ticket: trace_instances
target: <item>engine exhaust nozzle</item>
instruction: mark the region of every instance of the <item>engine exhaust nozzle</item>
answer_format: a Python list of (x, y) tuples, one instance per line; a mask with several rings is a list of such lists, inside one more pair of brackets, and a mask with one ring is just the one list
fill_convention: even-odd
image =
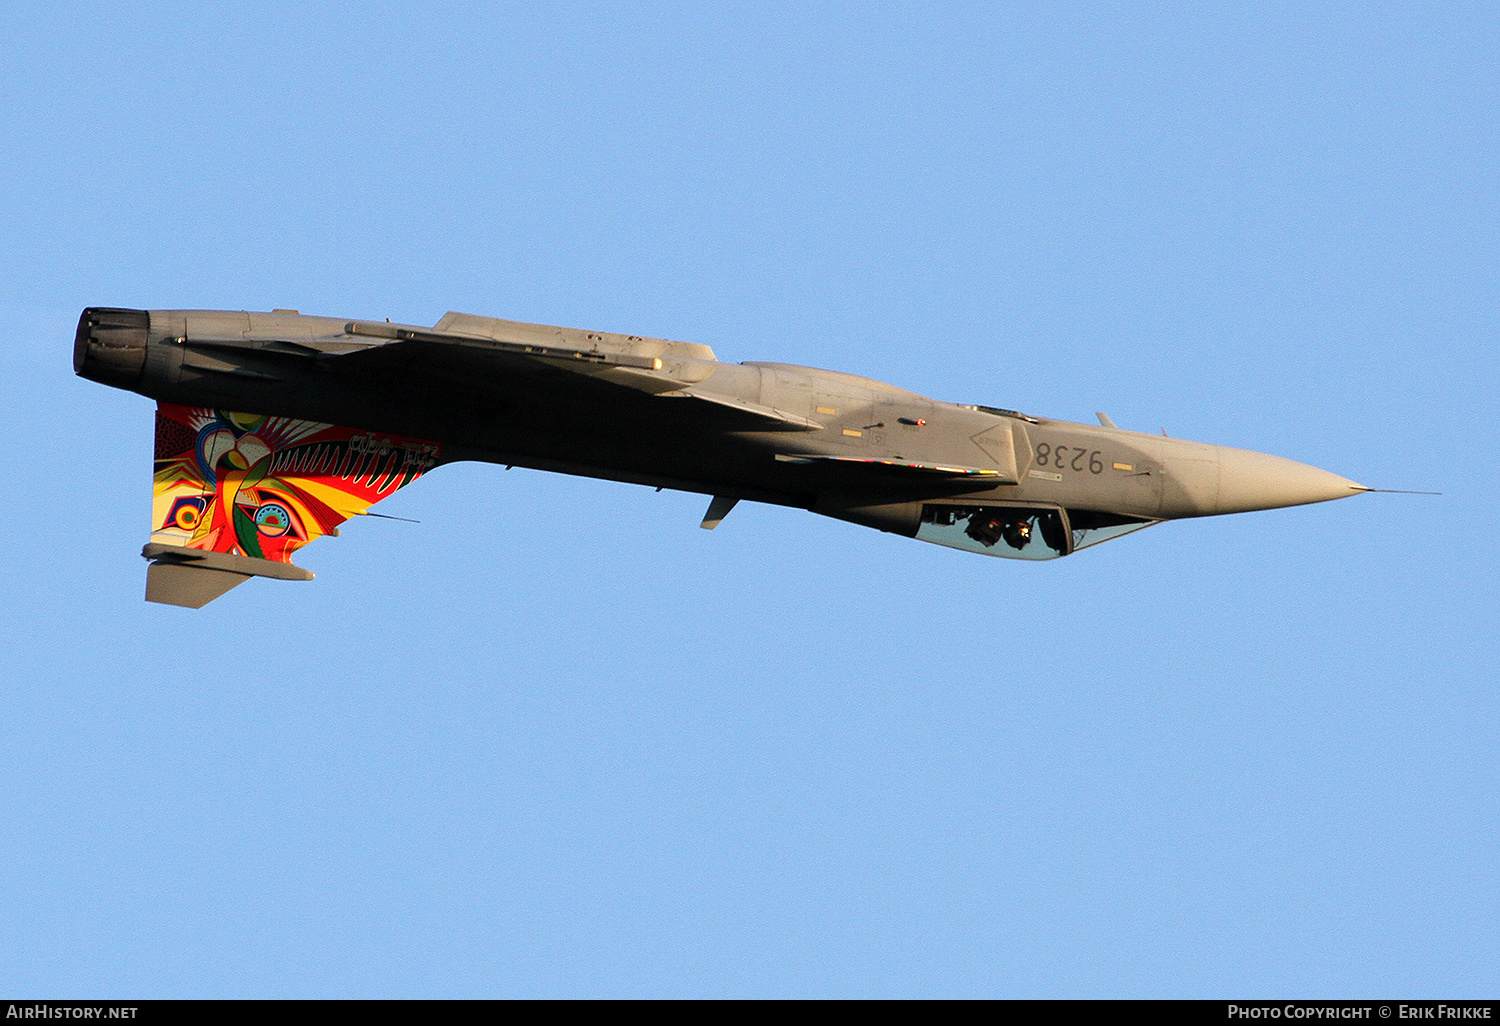
[(144, 364), (149, 336), (150, 317), (148, 311), (110, 308), (86, 308), (81, 315), (75, 340), (74, 359), (75, 372), (81, 376), (112, 386), (131, 389), (139, 382)]

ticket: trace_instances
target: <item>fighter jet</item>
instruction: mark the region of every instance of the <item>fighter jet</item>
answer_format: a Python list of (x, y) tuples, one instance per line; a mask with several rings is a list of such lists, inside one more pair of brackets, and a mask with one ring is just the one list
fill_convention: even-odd
[(441, 464), (472, 459), (710, 495), (701, 527), (715, 529), (740, 500), (779, 504), (969, 552), (1031, 560), (1057, 558), (1169, 519), (1236, 513), (1324, 501), (1373, 490), (1321, 469), (1271, 455), (1119, 429), (1101, 412), (1098, 426), (1050, 419), (1001, 408), (940, 401), (854, 374), (776, 363), (721, 363), (707, 345), (449, 313), (431, 327), (269, 312), (87, 308), (79, 320), (73, 358), (78, 375), (156, 399), (154, 489), (146, 599), (196, 609), (251, 577), (309, 581), (314, 575), (291, 561), (295, 552)]

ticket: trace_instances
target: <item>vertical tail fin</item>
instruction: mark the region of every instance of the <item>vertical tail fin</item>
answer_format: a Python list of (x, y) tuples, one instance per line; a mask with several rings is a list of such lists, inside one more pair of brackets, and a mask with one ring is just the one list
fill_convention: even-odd
[(152, 535), (143, 553), (149, 560), (147, 600), (198, 608), (252, 576), (310, 580), (312, 575), (291, 563), (293, 553), (320, 536), (337, 533), (338, 525), (413, 481), (441, 461), (441, 446), (423, 440), (314, 422), (159, 403), (156, 422)]

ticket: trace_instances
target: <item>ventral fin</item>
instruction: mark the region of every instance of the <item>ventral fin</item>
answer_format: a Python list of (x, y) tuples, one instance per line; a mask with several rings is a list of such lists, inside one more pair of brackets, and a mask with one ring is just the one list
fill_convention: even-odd
[(715, 496), (711, 502), (700, 525), (701, 528), (709, 530), (715, 529), (735, 506), (739, 500), (735, 498), (720, 496)]

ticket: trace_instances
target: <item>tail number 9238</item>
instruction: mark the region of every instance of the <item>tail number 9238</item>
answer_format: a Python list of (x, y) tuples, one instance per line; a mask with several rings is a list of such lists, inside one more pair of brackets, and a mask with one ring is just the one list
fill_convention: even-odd
[(1036, 462), (1039, 467), (1052, 467), (1058, 469), (1069, 469), (1076, 472), (1086, 471), (1096, 475), (1102, 473), (1105, 467), (1102, 457), (1102, 451), (1059, 445), (1053, 446), (1046, 443), (1039, 443), (1036, 447)]

